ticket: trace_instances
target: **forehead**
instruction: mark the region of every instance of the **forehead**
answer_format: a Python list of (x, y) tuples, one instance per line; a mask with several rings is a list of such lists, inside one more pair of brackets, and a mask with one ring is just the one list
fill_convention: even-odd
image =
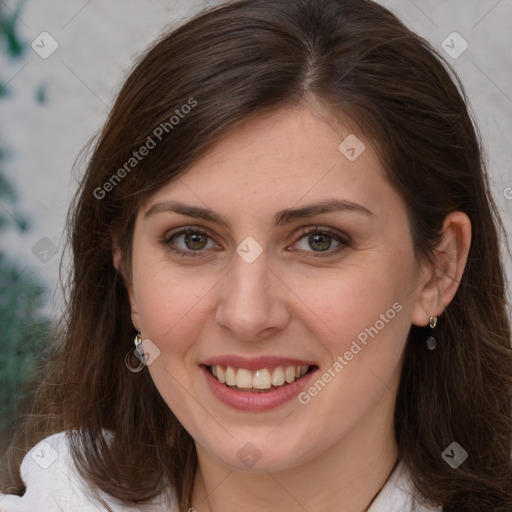
[(382, 210), (393, 205), (397, 195), (387, 182), (384, 170), (371, 143), (361, 132), (354, 133), (354, 123), (335, 121), (306, 103), (295, 107), (272, 112), (247, 121), (228, 134), (179, 178), (158, 190), (146, 204), (145, 212), (158, 201), (176, 199), (222, 211), (227, 215), (241, 215), (245, 212), (251, 215), (263, 216), (284, 208), (323, 200), (333, 197), (353, 201)]
[[(202, 169), (227, 170), (241, 164), (248, 169), (257, 169), (262, 173), (282, 170), (284, 175), (293, 171), (302, 171), (312, 161), (318, 162), (318, 173), (330, 162), (337, 162), (341, 165), (352, 162), (344, 167), (357, 167), (356, 161), (359, 155), (365, 152), (364, 133), (357, 137), (354, 132), (353, 123), (349, 124), (348, 118), (343, 124), (306, 103), (295, 107), (283, 109), (248, 120), (233, 130), (194, 166), (188, 177), (193, 179), (194, 169), (198, 174)], [(353, 145), (356, 152), (343, 153), (348, 148), (338, 146), (347, 139), (356, 143), (357, 147)], [(289, 166), (290, 162), (294, 163), (294, 169)]]

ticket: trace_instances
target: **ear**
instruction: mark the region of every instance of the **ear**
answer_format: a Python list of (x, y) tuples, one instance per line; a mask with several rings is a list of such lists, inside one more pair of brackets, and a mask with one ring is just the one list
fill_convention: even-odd
[(113, 250), (113, 263), (115, 268), (122, 278), (130, 301), (131, 317), (133, 325), (140, 333), (141, 330), (141, 323), (136, 304), (134, 288), (132, 280), (131, 273), (126, 271), (121, 251), (117, 244), (115, 244)]
[(457, 211), (448, 215), (443, 224), (443, 235), (441, 241), (434, 251), (434, 261), (423, 265), (421, 271), (419, 286), (417, 290), (417, 299), (413, 309), (412, 324), (419, 326), (428, 326), (430, 316), (440, 316), (446, 307), (452, 300), (456, 293), (467, 262), (471, 241), (471, 221), (465, 213)]

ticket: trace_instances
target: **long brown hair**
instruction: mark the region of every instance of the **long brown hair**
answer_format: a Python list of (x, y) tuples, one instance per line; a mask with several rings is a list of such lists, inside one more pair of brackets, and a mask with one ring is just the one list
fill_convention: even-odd
[[(21, 493), (24, 489), (18, 473), (20, 458), (37, 440), (58, 431), (70, 431), (75, 462), (88, 482), (125, 501), (141, 502), (159, 494), (167, 484), (176, 493), (182, 512), (191, 506), (191, 494), (197, 463), (194, 442), (158, 393), (147, 370), (135, 375), (125, 369), (124, 359), (134, 336), (126, 290), (111, 258), (114, 242), (122, 249), (125, 268), (129, 269), (135, 215), (142, 203), (163, 185), (175, 179), (240, 123), (257, 115), (315, 98), (334, 116), (340, 113), (355, 120), (367, 136), (375, 140), (389, 178), (406, 203), (418, 259), (432, 257), (445, 217), (452, 211), (464, 211), (471, 219), (473, 236), (468, 262), (456, 295), (441, 318), (437, 331), (438, 348), (432, 352), (425, 351), (424, 329), (411, 326), (395, 412), (395, 430), (400, 458), (409, 470), (420, 500), (444, 507), (445, 512), (512, 511), (511, 415), (512, 357), (503, 268), (500, 256), (499, 230), (504, 231), (489, 190), (477, 131), (468, 112), (464, 91), (455, 74), (427, 42), (407, 29), (391, 12), (369, 0), (244, 0), (225, 4), (200, 14), (157, 41), (139, 60), (126, 81), (97, 140), (70, 213), (69, 222), (73, 265), (69, 280), (69, 310), (60, 334), (53, 343), (30, 415), (21, 425), (7, 456), (8, 468), (1, 483), (4, 491)], [(443, 460), (441, 453), (455, 440), (470, 454), (467, 460), (455, 470)], [(156, 144), (147, 157), (131, 161), (134, 152), (147, 143), (150, 136)], [(189, 113), (171, 121), (177, 110)], [(116, 434), (108, 443), (105, 430)]]

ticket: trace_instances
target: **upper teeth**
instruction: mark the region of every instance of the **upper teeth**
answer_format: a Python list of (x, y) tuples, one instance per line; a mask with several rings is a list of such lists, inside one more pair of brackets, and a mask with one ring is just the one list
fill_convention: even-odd
[(282, 386), (286, 382), (290, 384), (307, 373), (309, 366), (305, 365), (293, 366), (278, 366), (274, 368), (265, 368), (257, 370), (253, 373), (251, 370), (240, 368), (239, 369), (228, 366), (220, 365), (213, 365), (210, 372), (222, 383), (240, 388), (249, 389), (268, 389), (272, 386)]

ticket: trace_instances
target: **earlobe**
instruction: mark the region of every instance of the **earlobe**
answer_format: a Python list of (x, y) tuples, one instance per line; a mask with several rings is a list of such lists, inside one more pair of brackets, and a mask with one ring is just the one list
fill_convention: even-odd
[(441, 241), (434, 251), (433, 256), (433, 262), (425, 265), (412, 318), (412, 324), (419, 326), (427, 326), (431, 316), (440, 316), (448, 305), (453, 299), (459, 286), (466, 265), (471, 244), (471, 221), (465, 213), (457, 211), (447, 215), (443, 225), (443, 235)]

